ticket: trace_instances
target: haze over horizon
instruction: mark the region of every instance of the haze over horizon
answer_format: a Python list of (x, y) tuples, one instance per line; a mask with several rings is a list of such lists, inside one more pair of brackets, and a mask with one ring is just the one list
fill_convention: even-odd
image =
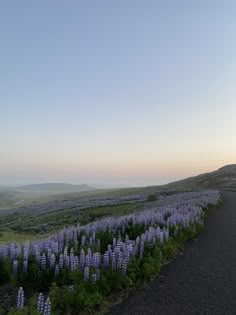
[(0, 80), (0, 185), (20, 185), (47, 182), (63, 182), (92, 185), (99, 184), (136, 186), (157, 185), (215, 170), (227, 164), (236, 163), (236, 105), (236, 43), (234, 39), (236, 32), (236, 2), (230, 0), (180, 1), (103, 0), (97, 1), (73, 0), (69, 2), (58, 0), (34, 2), (29, 0), (15, 1), (0, 0), (0, 35), (1, 39)]

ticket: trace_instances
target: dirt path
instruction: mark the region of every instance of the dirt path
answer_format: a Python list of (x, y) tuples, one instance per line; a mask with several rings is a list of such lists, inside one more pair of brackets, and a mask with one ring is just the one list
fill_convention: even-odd
[(170, 314), (174, 315), (181, 314), (200, 314), (227, 315), (236, 314), (236, 193), (232, 192), (223, 192), (224, 204), (209, 216), (203, 230), (196, 241), (192, 242), (184, 251), (183, 255), (178, 256), (176, 260), (166, 267), (160, 278), (153, 281), (147, 289), (133, 292), (127, 300), (111, 308), (109, 315), (118, 314), (138, 314), (143, 315), (154, 314), (161, 315)]

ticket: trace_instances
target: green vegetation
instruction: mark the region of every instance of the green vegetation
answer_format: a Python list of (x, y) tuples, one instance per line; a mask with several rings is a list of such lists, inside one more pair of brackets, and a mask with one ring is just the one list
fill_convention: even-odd
[[(83, 210), (74, 209), (59, 211), (37, 215), (28, 215), (24, 214), (23, 218), (17, 213), (1, 218), (6, 230), (13, 226), (17, 227), (16, 222), (27, 220), (23, 223), (29, 227), (21, 234), (24, 235), (31, 232), (31, 224), (36, 223), (40, 225), (44, 222), (56, 222), (57, 226), (71, 225), (74, 219), (82, 224), (107, 216), (118, 216), (137, 211), (141, 209), (142, 204), (146, 211), (139, 213), (139, 220), (137, 219), (138, 215), (129, 216), (125, 222), (117, 218), (113, 227), (105, 224), (97, 231), (93, 242), (92, 229), (89, 234), (81, 229), (75, 241), (70, 231), (68, 242), (64, 254), (69, 259), (69, 250), (73, 247), (73, 257), (83, 257), (80, 251), (85, 251), (86, 256), (91, 248), (91, 253), (99, 253), (104, 256), (100, 268), (95, 264), (89, 265), (89, 276), (85, 280), (85, 271), (83, 263), (75, 268), (71, 265), (73, 260), (67, 264), (64, 255), (63, 264), (57, 274), (53, 261), (52, 268), (48, 257), (43, 266), (42, 255), (40, 263), (36, 262), (35, 253), (30, 251), (27, 262), (27, 271), (24, 271), (25, 255), (22, 250), (17, 258), (18, 271), (14, 272), (11, 255), (4, 256), (0, 263), (0, 303), (4, 315), (8, 309), (8, 315), (15, 314), (35, 314), (37, 299), (39, 292), (50, 297), (52, 304), (52, 314), (62, 315), (85, 314), (103, 312), (114, 297), (122, 296), (130, 290), (148, 281), (159, 273), (162, 265), (166, 263), (182, 249), (186, 243), (197, 235), (203, 227), (202, 220), (215, 206), (211, 204), (201, 212), (201, 220), (196, 215), (196, 222), (192, 218), (186, 226), (179, 223), (170, 225), (167, 233), (165, 224), (159, 222), (159, 214), (148, 210), (148, 208), (153, 209), (153, 203), (146, 202), (142, 203), (133, 203), (96, 207)], [(113, 242), (113, 250), (112, 255), (120, 254), (121, 259), (125, 259), (128, 249), (114, 244), (118, 238), (123, 241), (127, 240), (136, 253), (130, 257), (129, 264), (125, 263), (125, 269), (118, 267), (119, 259), (115, 258), (115, 266), (111, 259), (106, 264), (105, 253)], [(24, 287), (26, 300), (24, 310), (19, 311), (14, 308), (8, 308), (16, 303), (16, 292), (19, 287)], [(161, 234), (156, 238), (150, 228), (158, 228)], [(167, 209), (162, 214), (164, 222), (171, 215)], [(99, 271), (100, 276), (94, 281), (94, 275)], [(56, 262), (60, 265), (59, 255)], [(157, 223), (152, 221), (156, 217)], [(139, 237), (144, 240), (142, 244)], [(153, 219), (147, 221), (148, 217)]]
[(36, 235), (39, 236), (46, 237), (50, 233), (57, 231), (65, 226), (77, 225), (79, 223), (83, 225), (105, 216), (118, 216), (127, 214), (138, 210), (141, 204), (142, 203), (128, 203), (126, 204), (111, 205), (94, 207), (81, 210), (82, 209), (68, 209), (39, 214), (29, 213), (16, 213), (3, 216), (0, 216), (0, 242), (7, 242), (11, 240), (23, 241), (34, 238)]
[(149, 196), (148, 194), (147, 200), (150, 202), (156, 201), (157, 199), (157, 198), (156, 194), (150, 194)]
[[(123, 276), (119, 271), (115, 272), (111, 270), (102, 272), (100, 280), (95, 283), (83, 281), (83, 275), (80, 270), (72, 271), (69, 268), (60, 273), (60, 277), (55, 277), (53, 273), (49, 270), (46, 272), (42, 272), (39, 266), (31, 264), (27, 273), (21, 273), (15, 278), (10, 275), (11, 266), (9, 260), (5, 262), (0, 275), (2, 282), (7, 282), (10, 280), (16, 287), (23, 286), (25, 289), (26, 296), (31, 296), (26, 305), (23, 311), (17, 311), (13, 307), (8, 313), (8, 315), (18, 314), (29, 315), (35, 314), (37, 296), (36, 292), (48, 292), (52, 303), (52, 309), (57, 310), (54, 314), (61, 315), (68, 314), (75, 315), (82, 311), (86, 314), (100, 311), (110, 301), (111, 293), (118, 296), (125, 291), (129, 290), (144, 282), (149, 280), (160, 272), (161, 266), (168, 261), (182, 249), (185, 243), (196, 236), (203, 227), (199, 224), (195, 224), (186, 229), (181, 230), (178, 237), (170, 237), (169, 240), (162, 245), (158, 242), (154, 245), (147, 243), (146, 242), (142, 260), (138, 257), (134, 256), (129, 264), (127, 271), (127, 275)], [(111, 241), (109, 233), (104, 233), (103, 238), (101, 234), (100, 236), (104, 249)], [(137, 230), (133, 230), (134, 226), (130, 228), (129, 233), (135, 237), (143, 230), (142, 226)]]

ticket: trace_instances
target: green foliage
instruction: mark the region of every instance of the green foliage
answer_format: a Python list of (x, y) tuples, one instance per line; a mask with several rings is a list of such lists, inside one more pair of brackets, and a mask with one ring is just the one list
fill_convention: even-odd
[[(48, 292), (52, 303), (53, 314), (61, 315), (68, 314), (74, 315), (84, 311), (87, 314), (98, 310), (101, 303), (112, 294), (117, 294), (148, 280), (159, 273), (163, 263), (172, 258), (185, 243), (196, 236), (202, 228), (202, 224), (195, 224), (185, 228), (179, 226), (170, 228), (170, 235), (169, 240), (162, 245), (157, 241), (155, 244), (145, 243), (143, 255), (142, 259), (137, 256), (132, 257), (128, 265), (126, 277), (118, 271), (113, 273), (111, 269), (105, 271), (101, 270), (101, 279), (94, 284), (90, 281), (86, 282), (83, 281), (83, 275), (79, 270), (73, 271), (65, 268), (60, 273), (60, 277), (55, 277), (53, 272), (47, 267), (46, 271), (42, 272), (40, 267), (33, 263), (33, 258), (29, 257), (29, 264), (27, 273), (18, 272), (16, 276), (12, 277), (12, 267), (9, 259), (5, 259), (4, 263), (0, 261), (0, 281), (3, 283), (10, 281), (18, 288), (20, 286), (24, 287), (26, 296), (34, 295), (28, 302), (23, 311), (18, 311), (14, 308), (9, 311), (9, 315), (17, 314), (22, 315), (34, 315), (36, 306), (37, 294), (40, 292)], [(118, 231), (124, 236), (127, 232), (130, 238), (134, 239), (145, 231), (146, 228), (144, 224), (134, 224), (130, 221), (124, 232)], [(96, 236), (100, 239), (102, 254), (107, 249), (107, 245), (112, 242), (113, 235), (107, 231), (99, 231)], [(22, 258), (19, 262), (19, 270), (22, 270)], [(209, 208), (204, 210), (207, 212)]]
[(0, 285), (4, 284), (8, 282), (9, 282), (10, 278), (11, 269), (11, 265), (9, 257), (7, 258), (3, 259), (5, 260), (0, 260)]
[(150, 194), (149, 196), (148, 194), (147, 201), (152, 202), (156, 201), (157, 199), (157, 198), (156, 194)]
[(37, 295), (34, 295), (28, 302), (27, 300), (27, 304), (22, 310), (18, 310), (16, 307), (12, 307), (8, 312), (7, 315), (39, 315), (39, 314), (37, 310)]
[(47, 235), (49, 232), (53, 232), (62, 228), (65, 226), (77, 225), (79, 223), (83, 225), (105, 216), (119, 216), (134, 212), (139, 207), (141, 203), (126, 203), (122, 204), (99, 206), (87, 208), (82, 210), (77, 208), (67, 209), (34, 215), (36, 213), (15, 213), (3, 216), (0, 216), (0, 230), (2, 231), (2, 235), (0, 235), (0, 242), (7, 241), (14, 239), (25, 240), (31, 238), (35, 234)]

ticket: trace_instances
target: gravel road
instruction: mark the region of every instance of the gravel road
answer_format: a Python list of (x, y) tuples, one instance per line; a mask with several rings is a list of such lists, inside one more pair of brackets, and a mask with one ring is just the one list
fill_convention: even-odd
[(145, 315), (152, 314), (171, 314), (175, 315), (180, 314), (200, 314), (227, 315), (236, 314), (236, 192), (223, 192), (224, 205), (212, 212), (206, 222), (204, 229), (195, 241), (191, 242), (185, 249), (183, 255), (179, 255), (174, 261), (164, 268), (159, 278), (152, 281), (148, 288), (135, 291), (130, 295), (128, 299), (117, 305), (113, 306), (108, 314), (110, 315), (135, 314)]

